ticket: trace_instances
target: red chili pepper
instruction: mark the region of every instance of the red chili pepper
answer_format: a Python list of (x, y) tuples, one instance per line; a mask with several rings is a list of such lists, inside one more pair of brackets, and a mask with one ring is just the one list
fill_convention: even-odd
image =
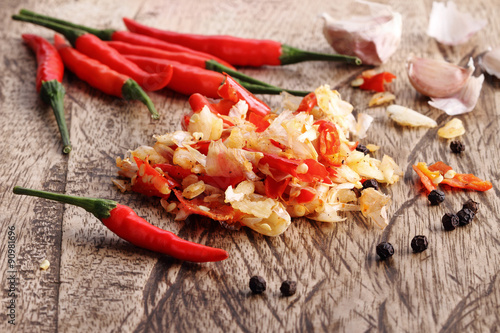
[(339, 157), (340, 147), (340, 140), (339, 136), (338, 131), (335, 125), (331, 122), (323, 120), (319, 120), (314, 124), (319, 124), (318, 133), (319, 131), (319, 155), (325, 159), (330, 165), (335, 166), (341, 166), (341, 161)]
[(54, 39), (55, 45), (66, 67), (84, 81), (93, 87), (107, 94), (123, 98), (127, 100), (139, 100), (147, 106), (154, 119), (158, 119), (159, 116), (151, 100), (138, 84), (132, 79), (111, 69), (107, 66), (81, 53), (67, 44), (61, 36), (55, 35)]
[[(457, 173), (451, 178), (443, 178), (440, 184), (445, 184), (457, 188), (466, 189), (480, 191), (486, 191), (492, 188), (492, 183), (481, 179), (472, 174), (463, 174)], [(453, 170), (452, 167), (447, 165), (443, 161), (439, 161), (429, 166), (429, 171), (439, 171), (440, 174), (444, 176), (448, 171)]]
[(58, 52), (52, 44), (45, 39), (39, 36), (28, 34), (23, 34), (22, 38), (36, 54), (38, 66), (36, 80), (36, 89), (43, 101), (51, 105), (56, 119), (63, 143), (63, 153), (69, 153), (72, 149), (68, 130), (64, 115), (64, 103), (65, 89), (61, 83), (63, 78), (64, 70), (64, 65)]
[(492, 183), (488, 181), (485, 181), (479, 178), (472, 174), (461, 174), (457, 173), (453, 178), (449, 179), (443, 179), (442, 184), (446, 184), (452, 187), (472, 190), (479, 191), (486, 191), (492, 188)]
[(411, 166), (418, 175), (419, 176), (422, 183), (428, 192), (432, 192), (431, 191), (436, 189), (437, 187), (437, 186), (433, 184), (431, 180), (415, 165)]
[[(196, 197), (193, 199), (189, 200), (183, 197), (182, 191), (175, 189), (173, 191), (180, 203), (180, 208), (182, 208), (189, 213), (204, 216), (217, 221), (224, 222), (231, 224), (240, 220), (241, 217), (245, 215), (245, 214), (232, 208), (232, 206), (228, 204), (221, 204), (216, 201), (208, 202), (204, 202), (202, 198)], [(209, 208), (209, 211), (199, 208), (202, 206)]]
[(149, 73), (141, 69), (134, 63), (128, 60), (116, 50), (111, 47), (94, 35), (78, 29), (62, 25), (54, 22), (31, 16), (15, 15), (12, 18), (19, 21), (29, 22), (49, 28), (64, 35), (78, 51), (106, 65), (112, 69), (133, 79), (144, 89), (148, 91), (154, 91), (164, 88), (168, 83), (171, 77), (168, 73)]
[[(287, 175), (291, 175), (304, 182), (312, 182), (316, 180), (320, 180), (326, 183), (330, 184), (329, 173), (324, 165), (312, 159), (306, 159), (304, 160), (284, 158), (274, 154), (262, 152), (264, 156), (259, 160), (259, 164), (263, 165), (268, 164), (275, 179), (284, 179)], [(298, 173), (297, 168), (302, 164), (306, 164), (308, 168), (306, 173)]]
[[(210, 98), (219, 98), (218, 90), (219, 86), (224, 82), (224, 74), (217, 71), (205, 69), (176, 61), (137, 55), (130, 55), (124, 54), (124, 57), (138, 65), (142, 69), (151, 73), (159, 73), (164, 72), (166, 66), (173, 66), (173, 75), (166, 87), (176, 92), (186, 95), (190, 95), (195, 93), (199, 93)], [(278, 94), (284, 91), (297, 95), (303, 94), (304, 92), (283, 89), (269, 85), (265, 86), (261, 84), (251, 83), (257, 81), (250, 77), (240, 74), (239, 75), (245, 79), (238, 82), (249, 91), (253, 93), (270, 94)], [(212, 68), (210, 63), (206, 63)]]
[(217, 90), (224, 80), (224, 75), (220, 73), (170, 60), (153, 58), (134, 55), (125, 55), (126, 58), (136, 64), (145, 71), (152, 72), (161, 72), (165, 71), (165, 68), (171, 66), (173, 69), (172, 78), (166, 87), (174, 91), (188, 96), (195, 93), (199, 93), (210, 98), (218, 98), (219, 96)]
[(81, 25), (76, 24), (63, 20), (52, 17), (39, 14), (23, 9), (20, 12), (21, 15), (39, 18), (66, 26), (85, 31), (95, 35), (102, 40), (109, 41), (118, 41), (136, 45), (151, 47), (173, 52), (185, 52), (195, 54), (203, 57), (207, 60), (214, 60), (227, 67), (234, 69), (232, 65), (212, 55), (194, 50), (177, 44), (170, 43), (151, 37), (127, 31), (119, 31), (111, 29), (105, 29), (101, 30)]
[(150, 165), (147, 158), (145, 162), (134, 156), (134, 159), (138, 167), (137, 177), (132, 179), (132, 190), (139, 193), (149, 196), (168, 197), (172, 189), (181, 185), (167, 175), (163, 175)]
[(202, 110), (204, 106), (207, 106), (212, 113), (217, 114), (224, 115), (228, 115), (230, 110), (236, 103), (230, 100), (226, 99), (220, 99), (213, 102), (208, 100), (208, 98), (199, 93), (195, 93), (190, 96), (189, 101), (190, 106), (194, 113), (198, 113)]
[(385, 84), (390, 82), (397, 77), (393, 74), (388, 72), (383, 72), (373, 75), (362, 76), (363, 80), (363, 84), (358, 88), (365, 90), (370, 90), (378, 92), (385, 92)]
[(276, 181), (271, 177), (266, 177), (264, 181), (265, 189), (266, 196), (272, 199), (276, 199), (280, 198), (283, 194), (290, 181), (290, 178), (286, 178), (280, 181)]
[(296, 111), (297, 112), (311, 112), (311, 111), (314, 107), (318, 105), (316, 96), (314, 92), (311, 92), (303, 98)]
[(296, 196), (290, 198), (294, 203), (298, 204), (302, 204), (310, 202), (314, 200), (316, 196), (317, 192), (312, 188), (303, 188), (296, 192)]
[(248, 110), (257, 114), (261, 116), (265, 116), (271, 113), (270, 107), (262, 101), (256, 97), (236, 81), (230, 76), (226, 74), (225, 76), (225, 80), (218, 90), (219, 96), (225, 99), (232, 101), (236, 103), (240, 100), (244, 100), (248, 105)]
[(19, 187), (14, 187), (13, 193), (34, 196), (70, 204), (78, 206), (83, 208), (101, 220), (106, 227), (121, 238), (139, 247), (168, 255), (181, 260), (196, 262), (203, 262), (220, 261), (225, 259), (229, 256), (226, 251), (183, 240), (171, 232), (164, 230), (150, 224), (144, 219), (140, 217), (129, 207), (119, 204), (115, 201), (95, 198), (80, 197), (35, 190)]
[(181, 45), (199, 51), (214, 55), (234, 65), (259, 67), (266, 65), (272, 65), (276, 66), (296, 63), (304, 61), (317, 60), (344, 61), (348, 63), (361, 64), (361, 60), (356, 57), (347, 56), (335, 54), (324, 54), (304, 51), (270, 40), (247, 39), (224, 35), (212, 36), (204, 35), (184, 34), (152, 28), (148, 27), (128, 18), (122, 18), (129, 31), (153, 37), (164, 41)]
[[(225, 190), (230, 186), (234, 187), (242, 181), (245, 180), (244, 177), (233, 177), (229, 176), (227, 177), (213, 176), (209, 176), (205, 174), (198, 174), (197, 177), (205, 183), (218, 188)], [(180, 181), (193, 173), (189, 170), (183, 169), (182, 167), (165, 163), (161, 163), (159, 164), (155, 164), (154, 168), (158, 167), (160, 169), (171, 177)], [(175, 187), (180, 187), (179, 185)]]
[(104, 43), (114, 49), (123, 55), (133, 55), (167, 60), (174, 61), (193, 66), (205, 69), (206, 59), (193, 54), (188, 53), (184, 52), (172, 52), (150, 47), (140, 46), (118, 41), (109, 41)]

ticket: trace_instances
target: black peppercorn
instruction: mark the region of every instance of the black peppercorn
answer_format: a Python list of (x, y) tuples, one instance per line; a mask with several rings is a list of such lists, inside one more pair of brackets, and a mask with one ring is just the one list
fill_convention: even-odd
[(450, 143), (450, 148), (454, 154), (455, 153), (458, 154), (464, 151), (465, 150), (465, 146), (464, 145), (461, 141), (455, 140)]
[(249, 286), (251, 290), (254, 294), (259, 294), (265, 291), (266, 289), (266, 282), (264, 278), (260, 276), (254, 276), (250, 278)]
[(358, 144), (356, 148), (356, 150), (362, 152), (366, 155), (370, 153), (370, 151), (366, 146), (359, 144)]
[(474, 217), (475, 215), (475, 213), (469, 209), (467, 208), (462, 208), (457, 214), (459, 220), (459, 224), (460, 226), (464, 226), (470, 223)]
[(418, 253), (423, 251), (427, 249), (428, 245), (428, 241), (426, 236), (420, 235), (418, 235), (414, 237), (411, 242), (411, 246), (414, 252)]
[(442, 224), (445, 230), (450, 231), (454, 230), (459, 224), (459, 219), (457, 215), (455, 214), (450, 213), (446, 213), (442, 218)]
[(380, 242), (376, 247), (376, 252), (378, 256), (379, 256), (381, 260), (384, 260), (394, 255), (394, 249), (392, 245), (393, 244), (391, 244), (387, 242)]
[(479, 207), (479, 203), (476, 202), (471, 199), (469, 199), (463, 204), (463, 208), (467, 208), (468, 209), (474, 213), (477, 213)]
[(428, 196), (428, 200), (430, 201), (431, 205), (438, 205), (445, 200), (445, 193), (439, 190), (432, 190)]
[(296, 283), (295, 281), (287, 280), (283, 282), (280, 288), (280, 290), (283, 296), (287, 296), (286, 297), (294, 295), (296, 292)]
[(368, 179), (364, 181), (362, 185), (363, 187), (363, 189), (370, 188), (370, 187), (376, 189), (374, 190), (379, 190), (379, 184), (377, 180), (373, 179)]

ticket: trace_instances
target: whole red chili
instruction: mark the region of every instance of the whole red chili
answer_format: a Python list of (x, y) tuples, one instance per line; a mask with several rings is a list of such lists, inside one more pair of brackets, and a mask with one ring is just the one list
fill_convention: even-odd
[(64, 107), (63, 102), (65, 94), (65, 90), (61, 83), (64, 72), (64, 65), (58, 52), (52, 44), (42, 37), (30, 34), (23, 34), (22, 37), (27, 44), (36, 54), (38, 66), (36, 80), (36, 89), (43, 101), (51, 105), (56, 119), (63, 143), (63, 153), (69, 153), (72, 149), (67, 126), (64, 116)]
[(225, 250), (210, 247), (184, 240), (172, 233), (154, 226), (139, 216), (129, 207), (120, 204), (111, 200), (73, 196), (30, 189), (16, 186), (13, 190), (14, 194), (19, 194), (39, 197), (47, 199), (75, 205), (83, 208), (101, 220), (107, 228), (121, 238), (139, 247), (171, 256), (177, 259), (195, 262), (205, 262), (220, 261), (225, 259), (229, 256)]
[[(64, 63), (67, 68), (78, 76), (82, 80), (86, 82), (93, 87), (107, 94), (123, 98), (127, 100), (139, 100), (147, 106), (154, 119), (158, 119), (159, 115), (156, 110), (150, 98), (134, 80), (109, 68), (109, 67), (81, 53), (66, 43), (60, 35), (55, 35), (54, 40), (56, 49), (58, 50)], [(172, 69), (169, 74), (172, 75)]]
[[(218, 88), (224, 81), (225, 76), (221, 73), (213, 70), (209, 70), (170, 60), (134, 55), (125, 55), (125, 58), (135, 63), (144, 70), (150, 72), (165, 72), (165, 67), (173, 66), (173, 75), (166, 87), (176, 92), (186, 95), (190, 95), (198, 93), (210, 98), (218, 98)], [(301, 95), (307, 92), (283, 89), (263, 83), (256, 84), (252, 78), (238, 72), (240, 77), (238, 82), (249, 91), (253, 93), (268, 94), (279, 94), (285, 91), (295, 95)], [(211, 62), (207, 62), (207, 67), (210, 63)]]
[(248, 39), (224, 35), (204, 35), (186, 34), (162, 30), (146, 26), (128, 18), (122, 18), (129, 31), (149, 36), (171, 43), (179, 44), (192, 49), (211, 54), (228, 62), (233, 65), (261, 67), (259, 66), (272, 65), (276, 66), (296, 63), (304, 61), (318, 60), (343, 61), (348, 63), (361, 64), (361, 60), (356, 57), (334, 54), (327, 54), (310, 52), (302, 50), (271, 40)]
[(44, 15), (38, 14), (34, 12), (23, 9), (20, 12), (21, 15), (37, 17), (49, 21), (88, 32), (97, 36), (102, 40), (109, 41), (118, 41), (141, 46), (153, 47), (159, 49), (172, 52), (185, 52), (197, 55), (203, 57), (207, 60), (214, 60), (227, 67), (234, 69), (231, 64), (228, 63), (221, 59), (209, 54), (201, 52), (176, 44), (170, 43), (154, 38), (141, 34), (134, 33), (129, 31), (119, 31), (112, 29), (105, 29), (101, 30), (73, 23), (67, 21)]
[(15, 15), (11, 17), (16, 20), (33, 23), (42, 26), (46, 27), (64, 35), (77, 50), (86, 55), (106, 65), (112, 69), (133, 79), (144, 89), (148, 91), (155, 91), (163, 88), (169, 83), (169, 77), (163, 73), (148, 73), (141, 69), (135, 64), (127, 59), (116, 50), (111, 47), (94, 35), (78, 29), (62, 25), (51, 21), (47, 21), (41, 18), (31, 16)]

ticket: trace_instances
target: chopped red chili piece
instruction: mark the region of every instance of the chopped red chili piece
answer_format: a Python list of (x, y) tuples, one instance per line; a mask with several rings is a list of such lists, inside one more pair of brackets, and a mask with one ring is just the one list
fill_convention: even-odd
[(359, 87), (360, 89), (376, 91), (377, 92), (383, 92), (387, 89), (385, 89), (385, 84), (388, 83), (393, 82), (391, 81), (397, 77), (393, 74), (388, 72), (381, 72), (383, 73), (376, 74), (372, 76), (363, 76), (363, 84)]
[(266, 196), (270, 198), (275, 199), (280, 198), (283, 194), (290, 180), (290, 178), (286, 178), (280, 181), (276, 181), (271, 177), (266, 177), (264, 181), (265, 189)]

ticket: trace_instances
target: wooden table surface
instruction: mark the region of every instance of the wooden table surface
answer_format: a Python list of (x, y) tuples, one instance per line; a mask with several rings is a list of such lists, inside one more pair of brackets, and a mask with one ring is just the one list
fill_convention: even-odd
[[(116, 175), (115, 158), (136, 147), (155, 143), (152, 136), (180, 129), (180, 118), (190, 111), (187, 97), (164, 90), (149, 94), (163, 117), (158, 121), (152, 120), (143, 104), (119, 100), (96, 91), (68, 72), (63, 82), (66, 89), (65, 110), (74, 150), (67, 157), (60, 152), (62, 146), (52, 111), (35, 93), (35, 56), (21, 41), (21, 33), (34, 33), (52, 39), (51, 30), (9, 19), (23, 7), (97, 28), (125, 29), (121, 19), (125, 15), (152, 26), (186, 32), (268, 38), (311, 51), (333, 52), (322, 35), (322, 23), (317, 14), (348, 9), (351, 1), (242, 1), (125, 1), (2, 0), (0, 7), (0, 113), (1, 139), (0, 210), (2, 309), (0, 313), (0, 332), (182, 332), (186, 331), (233, 332), (305, 331), (384, 332), (497, 332), (500, 326), (500, 241), (498, 188), (500, 81), (487, 75), (475, 110), (461, 116), (467, 132), (461, 138), (468, 149), (461, 155), (451, 154), (448, 141), (437, 138), (437, 129), (404, 128), (387, 119), (386, 107), (367, 108), (371, 93), (350, 88), (350, 81), (368, 67), (357, 67), (334, 63), (312, 62), (277, 68), (241, 69), (246, 73), (284, 88), (311, 90), (325, 83), (339, 90), (343, 98), (354, 105), (355, 113), (364, 112), (375, 118), (363, 142), (382, 146), (376, 157), (391, 155), (405, 172), (400, 182), (382, 189), (392, 196), (389, 227), (381, 230), (367, 222), (360, 214), (349, 214), (346, 222), (334, 224), (295, 219), (287, 231), (279, 237), (265, 237), (247, 229), (229, 231), (214, 222), (192, 217), (185, 222), (175, 222), (161, 207), (158, 200), (131, 193), (122, 193), (110, 182)], [(405, 61), (409, 54), (440, 59), (463, 65), (490, 47), (500, 46), (500, 7), (497, 0), (457, 1), (458, 7), (488, 21), (487, 26), (465, 44), (453, 47), (440, 45), (426, 34), (432, 0), (401, 1), (385, 0), (403, 15), (403, 38), (398, 50), (381, 69), (398, 75), (392, 86), (398, 103), (415, 109), (443, 124), (452, 118), (431, 106), (411, 86), (405, 73)], [(109, 198), (131, 206), (145, 219), (186, 239), (228, 250), (230, 258), (222, 262), (201, 264), (183, 262), (139, 248), (119, 239), (92, 216), (80, 208), (11, 193), (15, 185), (78, 195)], [(419, 161), (431, 163), (442, 159), (464, 173), (472, 173), (493, 183), (493, 189), (485, 193), (459, 191), (447, 192), (447, 200), (439, 207), (430, 207), (411, 166)], [(443, 213), (458, 210), (467, 198), (480, 202), (480, 211), (471, 225), (446, 233), (440, 223)], [(375, 255), (375, 246), (384, 239), (392, 243), (397, 253), (385, 263)], [(267, 291), (262, 295), (253, 295), (248, 288), (249, 277), (261, 274), (267, 281)], [(424, 253), (412, 254), (409, 241), (417, 234), (427, 235), (430, 246)], [(285, 278), (297, 281), (297, 294), (287, 298), (280, 296), (279, 287)], [(15, 231), (15, 264), (12, 270), (8, 263), (8, 230)], [(260, 95), (269, 104), (277, 107), (280, 97)], [(14, 299), (15, 325), (9, 324), (10, 303)], [(44, 272), (38, 267), (43, 259), (50, 260), (50, 268)], [(14, 296), (9, 295), (10, 277), (15, 276)]]

